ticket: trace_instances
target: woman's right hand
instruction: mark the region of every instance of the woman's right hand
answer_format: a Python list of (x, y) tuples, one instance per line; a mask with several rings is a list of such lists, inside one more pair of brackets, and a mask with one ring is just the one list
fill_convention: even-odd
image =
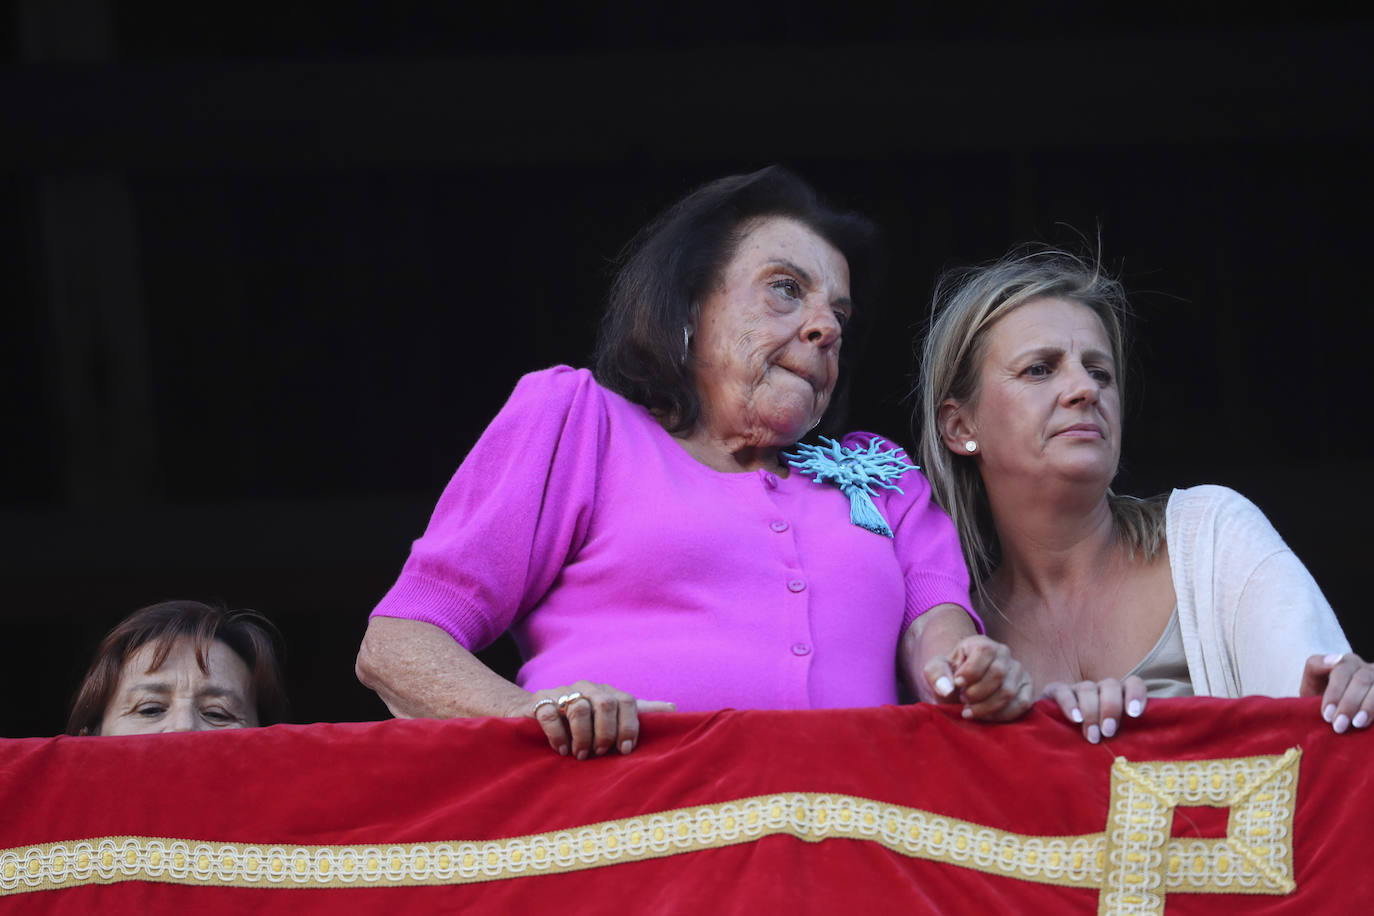
[(1144, 713), (1147, 702), (1146, 686), (1139, 676), (1129, 676), (1123, 681), (1111, 678), (1100, 681), (1081, 681), (1072, 685), (1061, 682), (1052, 682), (1045, 687), (1042, 696), (1055, 700), (1066, 717), (1081, 726), (1083, 736), (1092, 744), (1097, 744), (1101, 739), (1114, 736), (1122, 720), (1123, 713), (1131, 718), (1137, 718)]
[(572, 684), (529, 694), (528, 705), (511, 715), (531, 716), (540, 724), (552, 748), (561, 755), (583, 760), (593, 755), (602, 756), (614, 749), (625, 755), (633, 750), (639, 740), (639, 713), (673, 711), (676, 705), (669, 702), (640, 700), (611, 686), (583, 680)]

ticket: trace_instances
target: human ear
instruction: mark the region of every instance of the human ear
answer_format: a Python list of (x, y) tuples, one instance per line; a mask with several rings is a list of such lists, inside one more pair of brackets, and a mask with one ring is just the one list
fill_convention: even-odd
[(953, 399), (946, 399), (940, 406), (937, 413), (938, 428), (946, 448), (957, 455), (966, 456), (969, 452), (966, 447), (967, 443), (974, 440), (974, 429), (964, 405)]

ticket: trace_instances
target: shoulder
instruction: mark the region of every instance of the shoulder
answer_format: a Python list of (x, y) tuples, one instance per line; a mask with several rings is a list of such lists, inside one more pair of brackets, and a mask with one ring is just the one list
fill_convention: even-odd
[(507, 402), (505, 411), (537, 416), (565, 416), (631, 409), (633, 405), (599, 384), (589, 370), (560, 365), (526, 374), (519, 379)]
[(520, 378), (515, 387), (512, 397), (521, 396), (575, 396), (577, 392), (593, 388), (601, 389), (588, 369), (578, 369), (563, 364), (528, 373)]
[(1181, 547), (1204, 540), (1212, 543), (1219, 554), (1235, 555), (1241, 552), (1252, 555), (1257, 551), (1263, 555), (1288, 548), (1262, 510), (1253, 502), (1233, 489), (1219, 485), (1201, 485), (1172, 491), (1166, 511), (1169, 543)]
[(1229, 525), (1261, 523), (1267, 526), (1268, 522), (1263, 512), (1250, 500), (1238, 492), (1226, 486), (1207, 484), (1172, 491), (1169, 498), (1167, 509), (1171, 522), (1176, 518), (1180, 520), (1206, 517), (1213, 519), (1216, 523)]

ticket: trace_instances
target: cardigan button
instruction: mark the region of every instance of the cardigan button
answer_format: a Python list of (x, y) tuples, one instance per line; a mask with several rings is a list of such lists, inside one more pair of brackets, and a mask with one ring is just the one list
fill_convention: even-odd
[(774, 532), (781, 533), (786, 531), (789, 526), (787, 522), (782, 520), (776, 520), (771, 523), (770, 527)]
[(806, 588), (806, 584), (804, 580), (800, 579), (792, 579), (787, 584), (788, 589), (794, 593), (798, 593), (802, 591)]
[(810, 646), (805, 643), (799, 642), (794, 644), (791, 648), (792, 653), (797, 656), (805, 656), (810, 654), (812, 650)]

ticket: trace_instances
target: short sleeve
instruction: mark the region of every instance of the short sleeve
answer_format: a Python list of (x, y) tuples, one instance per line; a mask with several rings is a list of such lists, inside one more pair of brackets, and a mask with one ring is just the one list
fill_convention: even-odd
[(437, 625), (470, 651), (488, 646), (543, 597), (584, 540), (595, 501), (599, 461), (606, 433), (605, 393), (586, 370), (558, 367), (522, 377), (511, 396), (468, 454), (441, 495), (424, 535), (416, 541), (398, 579), (371, 615), (413, 619)]
[[(929, 483), (921, 471), (914, 468), (895, 481), (900, 490), (882, 490), (875, 501), (893, 531), (894, 546), (905, 584), (905, 605), (902, 623), (902, 633), (920, 615), (940, 604), (951, 603), (965, 608), (980, 634), (985, 631), (982, 621), (973, 610), (969, 592), (969, 578), (956, 530), (950, 518), (933, 500)], [(845, 437), (842, 444), (848, 447), (867, 447), (871, 440), (888, 441), (869, 433), (858, 432)]]

